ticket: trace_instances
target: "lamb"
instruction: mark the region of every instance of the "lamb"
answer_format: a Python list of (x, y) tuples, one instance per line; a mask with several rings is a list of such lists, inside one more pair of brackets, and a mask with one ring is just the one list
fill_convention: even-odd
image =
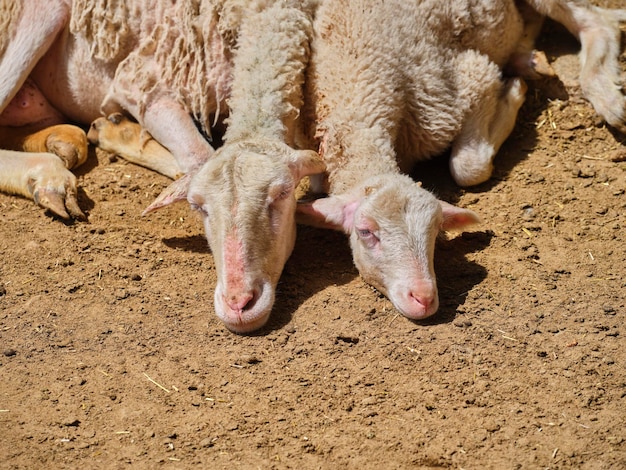
[[(298, 205), (300, 221), (343, 231), (349, 235), (354, 261), (363, 279), (387, 295), (397, 309), (410, 319), (423, 319), (438, 311), (438, 295), (433, 264), (435, 238), (440, 230), (464, 227), (479, 220), (475, 213), (442, 203), (404, 174), (415, 161), (437, 155), (451, 145), (450, 171), (461, 187), (481, 183), (491, 176), (493, 156), (511, 131), (526, 90), (524, 82), (516, 77), (502, 81), (501, 69), (519, 59), (525, 32), (523, 19), (514, 1), (458, 0), (452, 2), (387, 0), (383, 1), (337, 0), (324, 2), (317, 13), (311, 63), (307, 77), (303, 117), (310, 125), (307, 132), (311, 148), (318, 148), (327, 166), (327, 180), (315, 182), (319, 191), (328, 193), (328, 197)], [(619, 30), (606, 11), (591, 7), (585, 1), (527, 0), (531, 7), (564, 23), (582, 42), (582, 89), (597, 111), (613, 126), (624, 129), (626, 104), (618, 86), (617, 50)]]
[[(27, 136), (34, 130), (49, 133), (49, 125), (70, 121), (86, 125), (102, 115), (115, 116), (119, 113), (131, 115), (145, 130), (141, 142), (157, 141), (173, 155), (159, 170), (178, 178), (178, 186), (189, 192), (189, 200), (204, 214), (208, 240), (215, 257), (218, 277), (215, 299), (216, 313), (232, 331), (245, 332), (265, 324), (274, 301), (275, 286), (295, 240), (295, 201), (293, 190), (302, 176), (323, 171), (323, 164), (315, 152), (290, 147), (302, 98), (303, 73), (309, 56), (312, 5), (309, 1), (237, 0), (195, 0), (182, 2), (135, 0), (52, 0), (23, 2), (16, 0), (2, 3), (2, 14), (7, 26), (0, 37), (0, 125), (4, 127), (23, 128)], [(36, 202), (63, 217), (82, 216), (76, 198), (76, 178), (46, 143), (37, 152), (0, 151), (0, 189), (33, 197)], [(216, 153), (204, 134), (210, 135), (212, 124), (230, 111), (230, 122), (225, 145)], [(262, 250), (262, 255), (250, 248), (244, 240), (261, 235), (265, 242), (254, 249)], [(247, 206), (260, 216), (248, 218), (237, 215), (238, 208)], [(226, 200), (224, 194), (233, 184), (244, 191)], [(128, 155), (140, 163), (152, 165), (143, 152)], [(268, 189), (270, 194), (257, 206), (259, 191)], [(168, 192), (154, 207), (177, 194)], [(32, 104), (44, 103), (44, 116)], [(22, 107), (21, 95), (33, 98)], [(254, 167), (260, 159), (271, 164)], [(73, 140), (70, 148), (82, 155)], [(224, 213), (211, 206), (219, 203)]]

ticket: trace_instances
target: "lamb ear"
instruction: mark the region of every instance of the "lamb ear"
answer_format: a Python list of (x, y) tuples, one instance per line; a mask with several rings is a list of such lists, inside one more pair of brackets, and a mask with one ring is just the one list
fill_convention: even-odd
[(444, 201), (439, 201), (443, 211), (443, 221), (441, 226), (441, 230), (461, 229), (469, 225), (481, 222), (480, 217), (474, 212), (470, 210), (457, 207)]
[(312, 150), (295, 150), (290, 156), (289, 161), (289, 165), (293, 172), (296, 180), (299, 181), (305, 176), (323, 173), (325, 170), (325, 165), (322, 158), (320, 157), (318, 153)]
[(346, 233), (351, 233), (353, 226), (354, 213), (359, 204), (359, 200), (344, 198), (346, 197), (329, 196), (310, 202), (299, 202), (297, 206), (296, 217), (297, 222), (302, 224), (315, 226), (321, 228), (328, 228), (345, 232)]
[(187, 200), (187, 196), (191, 179), (193, 175), (188, 173), (176, 180), (161, 192), (157, 198), (141, 213), (145, 215), (156, 210), (179, 201)]

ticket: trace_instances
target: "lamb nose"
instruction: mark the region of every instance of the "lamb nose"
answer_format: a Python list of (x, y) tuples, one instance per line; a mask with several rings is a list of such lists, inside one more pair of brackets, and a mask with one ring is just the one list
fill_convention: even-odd
[(424, 311), (424, 313), (428, 312), (430, 306), (433, 302), (434, 298), (432, 295), (422, 295), (412, 292), (411, 291), (410, 296), (410, 297), (421, 306), (423, 307)]

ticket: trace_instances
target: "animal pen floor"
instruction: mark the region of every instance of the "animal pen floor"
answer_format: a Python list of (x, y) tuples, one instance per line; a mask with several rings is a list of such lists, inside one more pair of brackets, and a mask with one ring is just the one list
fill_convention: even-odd
[(626, 150), (623, 136), (615, 135), (597, 121), (575, 85), (577, 43), (553, 24), (544, 36), (544, 45), (563, 79), (569, 99), (555, 80), (532, 84), (516, 128), (497, 157), (495, 177), (488, 183), (467, 192), (453, 186), (444, 159), (419, 167), (415, 175), (444, 199), (476, 210), (485, 221), (472, 232), (448, 235), (437, 244), (436, 263), (441, 309), (432, 320), (416, 324), (397, 314), (388, 301), (358, 278), (344, 235), (301, 226), (295, 251), (285, 269), (270, 324), (257, 335), (240, 336), (227, 332), (211, 310), (215, 273), (199, 219), (181, 204), (142, 218), (139, 213), (168, 182), (166, 178), (99, 153), (80, 172), (81, 206), (89, 211), (89, 223), (62, 224), (26, 200), (0, 194), (0, 468), (239, 468), (244, 469), (565, 468), (601, 469), (626, 467), (626, 288)]

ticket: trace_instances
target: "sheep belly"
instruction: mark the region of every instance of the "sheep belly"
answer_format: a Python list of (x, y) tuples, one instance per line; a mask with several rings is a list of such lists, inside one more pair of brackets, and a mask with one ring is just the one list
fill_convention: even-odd
[(15, 96), (10, 102), (0, 116), (0, 126), (4, 126), (19, 127), (29, 125), (40, 124), (49, 125), (59, 123), (63, 121), (63, 116), (55, 109), (50, 104), (35, 84), (31, 80), (27, 80)]

